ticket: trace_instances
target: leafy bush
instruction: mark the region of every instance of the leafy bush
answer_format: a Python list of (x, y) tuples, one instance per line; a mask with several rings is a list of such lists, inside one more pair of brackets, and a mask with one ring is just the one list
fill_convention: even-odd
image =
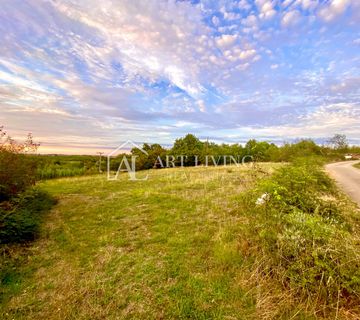
[(36, 176), (36, 162), (26, 154), (26, 153), (35, 151), (39, 145), (33, 142), (32, 134), (29, 134), (25, 143), (19, 143), (10, 138), (1, 126), (0, 128), (0, 201), (7, 200), (23, 191), (30, 186), (35, 184)]
[[(254, 219), (253, 236), (266, 262), (263, 266), (263, 272), (277, 278), (284, 286), (306, 297), (315, 297), (329, 307), (339, 304), (360, 303), (360, 264), (359, 243), (344, 214), (343, 208), (338, 203), (339, 196), (330, 178), (325, 174), (318, 161), (299, 159), (293, 163), (280, 168), (276, 171), (272, 177), (262, 182), (244, 198), (244, 204), (252, 214)], [(265, 194), (260, 202), (254, 207), (257, 198)]]
[(23, 242), (33, 240), (38, 230), (41, 219), (41, 214), (52, 205), (53, 201), (47, 194), (31, 187), (36, 183), (37, 161), (27, 153), (36, 151), (39, 145), (33, 142), (32, 134), (28, 135), (27, 140), (23, 143), (19, 143), (10, 138), (1, 126), (0, 128), (0, 244), (8, 243)]
[(330, 216), (338, 215), (338, 211), (337, 206), (331, 206), (332, 203), (323, 199), (320, 195), (330, 195), (335, 196), (336, 190), (326, 173), (319, 169), (319, 163), (313, 159), (309, 160), (297, 159), (292, 165), (286, 166), (279, 169), (270, 180), (264, 182), (261, 186), (271, 197), (271, 206), (284, 213), (292, 212), (295, 210), (311, 214), (316, 213), (323, 215)]
[(31, 188), (18, 196), (11, 199), (11, 201), (5, 201), (0, 204), (0, 244), (24, 242), (33, 240), (36, 236), (41, 222), (43, 213), (48, 210), (54, 204), (54, 200), (46, 193), (35, 188)]

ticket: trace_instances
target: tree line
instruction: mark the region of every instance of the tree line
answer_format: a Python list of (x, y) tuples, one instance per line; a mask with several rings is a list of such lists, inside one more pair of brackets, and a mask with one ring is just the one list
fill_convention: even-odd
[(216, 161), (216, 164), (221, 165), (226, 161), (226, 156), (233, 157), (240, 162), (243, 159), (265, 162), (287, 162), (299, 157), (316, 156), (322, 156), (333, 160), (342, 159), (345, 153), (360, 153), (360, 147), (356, 146), (350, 147), (344, 134), (336, 134), (323, 145), (319, 145), (311, 139), (303, 139), (293, 142), (285, 143), (280, 146), (270, 142), (251, 139), (244, 145), (238, 143), (232, 144), (217, 144), (214, 142), (202, 141), (193, 134), (187, 134), (186, 136), (176, 139), (172, 147), (167, 149), (159, 144), (143, 144), (142, 151), (137, 148), (131, 149), (131, 155), (137, 156), (136, 165), (137, 170), (163, 167), (160, 162), (164, 164), (169, 157), (174, 160), (177, 166), (183, 165), (185, 166), (204, 165), (209, 162), (207, 158), (210, 156)]

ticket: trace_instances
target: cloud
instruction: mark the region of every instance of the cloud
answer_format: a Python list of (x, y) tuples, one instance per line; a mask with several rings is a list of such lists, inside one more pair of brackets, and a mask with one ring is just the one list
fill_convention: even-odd
[(296, 10), (294, 10), (292, 11), (286, 12), (282, 18), (281, 23), (283, 27), (286, 27), (293, 26), (299, 23), (301, 16), (300, 12)]
[(217, 38), (216, 39), (216, 43), (219, 48), (224, 49), (234, 44), (237, 39), (237, 37), (238, 36), (234, 35), (225, 34)]
[(316, 8), (318, 6), (319, 2), (318, 0), (297, 0), (297, 3), (301, 6), (303, 10), (312, 10)]
[[(360, 125), (357, 120), (360, 115), (360, 106), (346, 103), (324, 105), (316, 109), (300, 115), (291, 118), (291, 117), (282, 122), (274, 123), (271, 125), (265, 125), (257, 126), (246, 124), (240, 127), (237, 132), (227, 130), (226, 133), (233, 132), (232, 141), (243, 139), (244, 136), (256, 136), (265, 139), (271, 137), (271, 141), (283, 142), (301, 138), (311, 138), (317, 140), (323, 140), (330, 137), (335, 133), (340, 132), (347, 135), (348, 138), (359, 145), (360, 141), (358, 133), (360, 129)], [(262, 120), (268, 116), (273, 116), (266, 113), (261, 116)]]
[(259, 12), (259, 18), (267, 20), (273, 18), (276, 14), (277, 13), (275, 9), (274, 4), (271, 0), (255, 0), (255, 2), (258, 8)]
[(205, 103), (203, 100), (199, 100), (198, 103), (199, 110), (202, 112), (206, 112), (206, 108)]
[(219, 18), (217, 16), (213, 16), (212, 19), (212, 23), (216, 26), (218, 26), (220, 22)]
[(242, 24), (249, 27), (257, 27), (258, 20), (256, 16), (254, 15), (250, 15), (248, 16), (242, 20)]
[(241, 60), (245, 60), (256, 55), (256, 50), (252, 49), (247, 49), (249, 50), (244, 50), (240, 52), (239, 57)]
[(243, 10), (247, 10), (246, 11), (251, 9), (251, 7), (250, 3), (246, 0), (240, 0), (238, 4), (239, 9)]
[(348, 7), (351, 3), (351, 0), (331, 0), (331, 1), (327, 3), (320, 9), (318, 13), (319, 17), (328, 22), (333, 20), (340, 16)]
[(299, 118), (300, 122), (298, 126), (303, 128), (305, 134), (316, 136), (324, 135), (325, 131), (330, 136), (334, 133), (339, 132), (343, 132), (351, 137), (356, 138), (356, 134), (360, 128), (360, 124), (357, 120), (360, 116), (360, 105), (356, 104), (339, 103), (337, 104), (332, 104), (321, 106), (315, 110)]
[(331, 85), (330, 86), (330, 90), (335, 93), (338, 94), (345, 94), (349, 96), (351, 93), (356, 94), (360, 96), (360, 79), (359, 77), (356, 77), (352, 78), (348, 78), (342, 79), (342, 80)]
[[(133, 3), (126, 1), (121, 1), (118, 5), (109, 10), (110, 2), (104, 1), (100, 7), (93, 5), (91, 1), (74, 6), (69, 0), (54, 4), (57, 11), (71, 19), (80, 21), (87, 26), (96, 30), (103, 42), (102, 47), (96, 49), (99, 54), (99, 62), (109, 66), (112, 59), (118, 58), (124, 71), (131, 77), (138, 75), (150, 80), (166, 79), (192, 96), (197, 96), (202, 92), (198, 80), (198, 67), (193, 53), (197, 47), (203, 47), (206, 51), (210, 43), (204, 41), (199, 41), (199, 32), (205, 36), (208, 32), (202, 22), (199, 9), (184, 2), (172, 2), (168, 4), (163, 2), (149, 1), (147, 6), (143, 6), (138, 3)], [(85, 49), (94, 50), (94, 46), (88, 43), (88, 46), (75, 47), (77, 52), (84, 51), (80, 54), (86, 57), (94, 57), (93, 53), (86, 54)], [(92, 67), (100, 64), (93, 63)], [(168, 17), (172, 17), (171, 24)]]
[[(49, 134), (52, 144), (59, 136), (68, 143), (94, 134), (92, 145), (109, 143), (114, 136), (143, 139), (148, 135), (156, 141), (156, 129), (161, 127), (161, 139), (168, 139), (190, 131), (206, 136), (215, 131), (227, 136), (236, 135), (232, 130), (259, 136), (278, 137), (294, 129), (294, 135), (308, 132), (320, 135), (323, 123), (323, 135), (342, 127), (353, 136), (360, 130), (349, 119), (358, 117), (359, 93), (357, 45), (358, 37), (355, 31), (358, 4), (354, 1), (337, 0), (325, 2), (310, 0), (272, 1), (266, 0), (242, 1), (124, 1), (75, 1), (3, 0), (0, 16), (0, 122), (15, 128), (28, 128), (44, 137)], [(338, 25), (328, 23), (345, 14), (349, 19), (338, 20)], [(327, 113), (332, 124), (326, 122)], [(335, 127), (335, 119), (339, 119), (339, 125)]]

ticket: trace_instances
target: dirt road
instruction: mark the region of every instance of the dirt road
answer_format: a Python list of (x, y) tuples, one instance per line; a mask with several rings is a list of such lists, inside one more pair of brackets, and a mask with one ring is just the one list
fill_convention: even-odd
[(326, 169), (330, 176), (336, 180), (340, 188), (351, 197), (353, 201), (357, 203), (360, 207), (360, 169), (355, 168), (352, 166), (356, 163), (360, 162), (358, 159), (354, 161), (348, 161), (333, 163), (326, 165)]

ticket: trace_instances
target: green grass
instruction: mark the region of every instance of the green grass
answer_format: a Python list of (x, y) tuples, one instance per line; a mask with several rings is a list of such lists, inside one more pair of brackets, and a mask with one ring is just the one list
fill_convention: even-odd
[(31, 188), (21, 194), (7, 201), (2, 202), (0, 205), (0, 244), (11, 243), (19, 243), (34, 240), (39, 230), (45, 212), (49, 210), (55, 202), (47, 193), (37, 189), (38, 188)]
[(360, 162), (355, 164), (354, 163), (354, 167), (360, 169)]
[(303, 161), (299, 159), (290, 165), (285, 166), (276, 171), (271, 177), (260, 182), (255, 190), (250, 190), (244, 200), (248, 201), (247, 196), (253, 202), (259, 194), (267, 192), (268, 200), (265, 204), (258, 206), (247, 206), (252, 213), (254, 228), (259, 230), (249, 234), (249, 239), (258, 246), (258, 250), (265, 262), (263, 268), (264, 272), (270, 272), (273, 278), (283, 283), (285, 287), (306, 299), (311, 299), (314, 305), (322, 305), (326, 315), (331, 318), (335, 309), (335, 317), (341, 309), (358, 307), (360, 300), (360, 287), (359, 220), (359, 211), (351, 207), (348, 203), (339, 193), (333, 182), (324, 172), (321, 165), (316, 161), (307, 159)]
[(54, 166), (49, 166), (38, 169), (37, 176), (38, 179), (40, 180), (55, 179), (53, 178), (67, 177), (80, 176), (85, 174), (86, 172), (85, 168), (69, 168), (57, 166), (52, 165)]
[(271, 229), (272, 215), (268, 221), (269, 228), (264, 227), (266, 212), (254, 212), (254, 194), (261, 190), (259, 181), (266, 179), (278, 164), (263, 164), (255, 170), (248, 167), (166, 169), (140, 172), (139, 177), (149, 174), (149, 181), (128, 181), (125, 174), (117, 181), (106, 181), (105, 177), (100, 175), (43, 181), (41, 187), (59, 200), (51, 212), (42, 230), (42, 236), (32, 246), (20, 249), (12, 248), (8, 250), (13, 262), (12, 270), (2, 285), (2, 297), (0, 318), (19, 319), (314, 319), (323, 318), (356, 319), (357, 310), (348, 309), (344, 304), (327, 311), (326, 301), (307, 300), (297, 295), (295, 291), (265, 267), (269, 262), (267, 251), (261, 250), (266, 231)]
[[(37, 163), (37, 180), (43, 180), (66, 177), (80, 176), (85, 175), (94, 174), (98, 173), (98, 157), (92, 156), (78, 156), (56, 155), (38, 155), (30, 157)], [(103, 163), (103, 170), (105, 167), (105, 163)]]

